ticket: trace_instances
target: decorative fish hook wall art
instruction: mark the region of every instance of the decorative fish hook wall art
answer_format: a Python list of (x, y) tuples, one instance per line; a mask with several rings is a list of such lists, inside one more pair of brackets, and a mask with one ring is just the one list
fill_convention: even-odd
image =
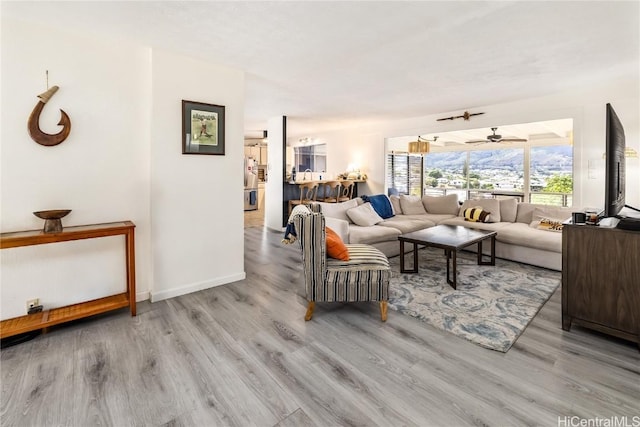
[(64, 126), (62, 130), (56, 134), (49, 134), (40, 130), (39, 125), (39, 118), (44, 106), (48, 101), (56, 92), (60, 88), (57, 86), (53, 86), (42, 94), (38, 95), (39, 101), (34, 108), (28, 120), (28, 128), (31, 138), (36, 142), (44, 146), (54, 146), (59, 144), (67, 138), (71, 129), (71, 122), (69, 116), (61, 109), (61, 118), (58, 125)]

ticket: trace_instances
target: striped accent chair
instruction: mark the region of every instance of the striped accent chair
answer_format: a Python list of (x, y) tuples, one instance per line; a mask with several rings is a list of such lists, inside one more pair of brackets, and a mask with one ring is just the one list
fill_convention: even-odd
[(316, 302), (338, 302), (379, 301), (382, 322), (387, 320), (387, 304), (389, 291), (390, 269), (387, 257), (375, 247), (364, 244), (346, 244), (350, 257), (350, 261), (343, 261), (327, 257), (325, 238), (325, 217), (319, 212), (320, 206), (312, 203), (309, 207), (311, 211), (297, 214), (292, 218), (301, 249), (304, 274), (306, 297), (308, 301), (308, 306), (305, 318), (308, 322), (312, 317)]

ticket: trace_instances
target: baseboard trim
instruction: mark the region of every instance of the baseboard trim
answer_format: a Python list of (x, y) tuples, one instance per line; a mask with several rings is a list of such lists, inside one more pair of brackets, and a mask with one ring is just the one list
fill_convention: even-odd
[(220, 277), (206, 281), (198, 282), (180, 287), (158, 292), (150, 291), (150, 302), (155, 302), (183, 295), (214, 287), (242, 280), (246, 278), (246, 272)]
[(142, 292), (136, 293), (136, 302), (144, 301), (150, 299), (150, 293), (149, 291), (146, 291)]

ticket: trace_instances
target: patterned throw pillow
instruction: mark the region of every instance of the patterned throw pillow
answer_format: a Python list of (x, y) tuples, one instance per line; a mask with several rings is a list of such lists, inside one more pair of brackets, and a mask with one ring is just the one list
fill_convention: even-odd
[(472, 208), (468, 208), (464, 210), (464, 215), (465, 221), (476, 222), (488, 222), (488, 218), (491, 212), (485, 211), (480, 207), (474, 207)]
[(542, 230), (558, 232), (562, 232), (563, 227), (563, 223), (560, 221), (548, 218), (542, 218), (537, 226), (537, 228)]
[(344, 261), (349, 261), (350, 258), (348, 249), (340, 237), (335, 231), (328, 227), (325, 227), (326, 235), (326, 245), (327, 255), (332, 258), (337, 259)]

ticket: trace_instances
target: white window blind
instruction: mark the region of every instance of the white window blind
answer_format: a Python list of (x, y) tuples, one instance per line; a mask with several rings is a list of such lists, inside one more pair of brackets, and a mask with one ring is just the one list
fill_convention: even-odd
[(386, 180), (387, 184), (387, 188), (393, 188), (397, 190), (399, 194), (405, 194), (422, 195), (423, 165), (422, 156), (412, 156), (405, 153), (389, 153), (387, 156), (387, 175)]

